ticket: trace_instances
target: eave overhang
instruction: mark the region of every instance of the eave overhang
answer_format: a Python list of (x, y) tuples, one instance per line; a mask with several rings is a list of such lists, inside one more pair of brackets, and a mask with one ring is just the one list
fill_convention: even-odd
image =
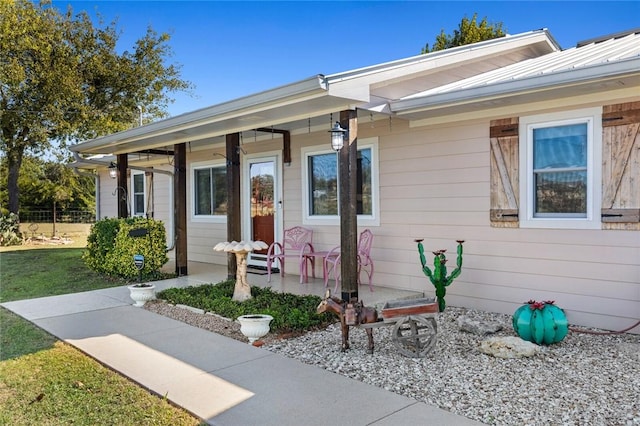
[(454, 111), (463, 112), (485, 107), (489, 104), (495, 105), (507, 105), (516, 101), (519, 103), (533, 100), (537, 101), (555, 98), (609, 90), (626, 86), (632, 87), (640, 85), (640, 56), (611, 63), (604, 63), (578, 69), (569, 69), (556, 72), (486, 85), (479, 87), (468, 88), (390, 102), (390, 110), (397, 116), (412, 120), (450, 114)]
[(241, 98), (124, 131), (86, 141), (71, 147), (71, 151), (86, 154), (114, 154), (135, 152), (141, 149), (148, 149), (219, 136), (240, 131), (278, 124), (281, 120), (289, 120), (293, 117), (314, 114), (324, 110), (331, 111), (349, 106), (353, 101), (329, 96), (326, 80), (321, 74), (311, 78), (246, 97)]

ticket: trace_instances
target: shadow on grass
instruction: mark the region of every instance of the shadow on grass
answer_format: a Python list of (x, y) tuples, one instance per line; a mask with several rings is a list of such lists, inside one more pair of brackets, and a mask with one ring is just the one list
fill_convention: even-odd
[(57, 339), (56, 338), (30, 322), (0, 306), (0, 361), (16, 358), (25, 355), (52, 348)]

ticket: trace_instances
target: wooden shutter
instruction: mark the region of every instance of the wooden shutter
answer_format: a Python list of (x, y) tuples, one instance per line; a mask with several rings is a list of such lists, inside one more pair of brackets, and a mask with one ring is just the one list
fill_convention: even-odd
[(490, 216), (491, 226), (498, 227), (518, 227), (519, 189), (519, 152), (518, 117), (505, 119), (493, 120), (490, 124), (490, 149), (491, 153), (490, 166)]
[(602, 206), (602, 215), (603, 229), (635, 229), (640, 230), (640, 102), (604, 106), (602, 118), (603, 133)]

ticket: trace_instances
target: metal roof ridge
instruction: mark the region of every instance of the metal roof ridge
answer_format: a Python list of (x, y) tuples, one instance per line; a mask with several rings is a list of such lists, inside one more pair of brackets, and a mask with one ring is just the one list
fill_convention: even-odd
[(596, 44), (607, 40), (621, 38), (632, 34), (636, 34), (640, 33), (640, 27), (632, 29), (618, 32), (606, 35), (596, 37), (584, 40), (577, 43), (575, 47), (578, 48), (591, 44)]
[(408, 98), (390, 103), (391, 111), (399, 114), (431, 107), (482, 99), (543, 89), (548, 89), (558, 86), (585, 82), (604, 77), (610, 77), (636, 73), (640, 73), (640, 57), (633, 57), (610, 63), (598, 63), (577, 69), (565, 69), (551, 73), (534, 75), (515, 80), (502, 81), (482, 86), (476, 86), (415, 98)]
[(452, 56), (463, 52), (467, 52), (495, 45), (509, 43), (528, 38), (538, 37), (541, 35), (545, 35), (552, 47), (558, 51), (562, 50), (558, 43), (554, 39), (546, 28), (540, 29), (497, 38), (428, 53), (390, 61), (350, 70), (332, 74), (326, 75), (326, 78), (329, 83), (347, 79), (354, 78), (389, 69), (393, 69), (424, 62), (434, 61), (443, 57)]

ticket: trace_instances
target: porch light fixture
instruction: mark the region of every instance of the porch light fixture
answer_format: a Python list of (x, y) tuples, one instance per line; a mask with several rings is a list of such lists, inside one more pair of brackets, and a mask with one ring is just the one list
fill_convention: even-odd
[(109, 166), (109, 175), (112, 179), (116, 179), (118, 173), (116, 164), (113, 162), (111, 162)]
[(331, 146), (334, 151), (339, 151), (344, 145), (344, 140), (347, 133), (347, 130), (341, 127), (339, 122), (336, 121), (334, 125), (330, 131), (331, 135)]

